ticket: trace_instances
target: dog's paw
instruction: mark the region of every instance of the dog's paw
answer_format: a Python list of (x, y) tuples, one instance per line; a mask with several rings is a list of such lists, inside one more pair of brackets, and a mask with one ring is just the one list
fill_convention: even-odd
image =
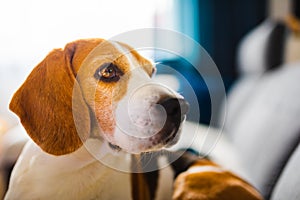
[(239, 199), (248, 200), (262, 200), (262, 198), (256, 190), (249, 184), (233, 174), (215, 165), (200, 165), (194, 164), (186, 171), (178, 175), (175, 180), (174, 185), (173, 200), (241, 200)]

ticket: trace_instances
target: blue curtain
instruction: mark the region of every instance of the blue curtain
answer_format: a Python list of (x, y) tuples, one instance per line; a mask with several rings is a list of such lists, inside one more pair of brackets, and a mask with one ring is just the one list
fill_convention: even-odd
[(237, 76), (236, 71), (236, 52), (238, 43), (242, 37), (266, 18), (267, 4), (267, 0), (198, 0), (199, 14), (200, 42), (210, 54), (218, 66), (220, 71), (224, 78), (234, 79)]
[[(174, 0), (177, 10), (179, 22), (179, 28), (181, 32), (188, 35), (200, 43), (208, 52), (218, 67), (223, 79), (225, 87), (228, 91), (228, 89), (237, 77), (236, 62), (236, 56), (237, 46), (242, 37), (266, 18), (267, 4), (267, 0), (182, 0)], [(199, 74), (193, 68), (189, 63), (181, 59), (182, 60), (167, 60), (163, 63), (169, 65), (179, 70), (191, 84), (197, 96), (201, 117), (200, 122), (205, 124), (214, 123), (210, 121), (211, 115), (211, 101), (207, 86)], [(183, 95), (188, 97), (190, 95), (185, 93), (185, 88), (181, 88)], [(219, 92), (217, 87), (215, 92)], [(211, 77), (213, 83), (213, 77)]]
[(263, 21), (266, 17), (267, 5), (267, 0), (187, 0), (175, 0), (175, 2), (180, 21), (179, 26), (180, 31), (190, 36), (200, 43), (208, 52), (216, 63), (221, 73), (224, 77), (233, 79), (237, 77), (235, 64), (236, 48), (238, 43), (243, 36), (253, 28)]

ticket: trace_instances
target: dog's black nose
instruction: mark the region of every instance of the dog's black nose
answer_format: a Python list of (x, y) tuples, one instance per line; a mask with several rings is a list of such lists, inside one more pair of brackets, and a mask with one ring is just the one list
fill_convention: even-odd
[(164, 108), (166, 112), (168, 117), (174, 117), (179, 116), (177, 117), (187, 114), (187, 113), (189, 109), (189, 104), (184, 99), (172, 98), (167, 98), (159, 101), (158, 104), (160, 105)]
[(175, 144), (178, 141), (180, 133), (179, 135), (178, 132), (181, 124), (185, 118), (185, 116), (187, 113), (189, 108), (189, 104), (184, 99), (176, 98), (165, 98), (156, 103), (162, 106), (166, 113), (166, 120), (164, 125), (161, 131), (160, 130), (161, 140), (165, 143), (163, 144), (171, 145)]

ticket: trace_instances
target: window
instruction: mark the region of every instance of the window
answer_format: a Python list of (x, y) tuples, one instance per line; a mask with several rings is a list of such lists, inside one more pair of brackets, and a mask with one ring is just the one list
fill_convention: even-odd
[(173, 13), (174, 8), (173, 4), (173, 0), (156, 1), (142, 0), (104, 0), (68, 1), (54, 0), (49, 1), (29, 0), (25, 1), (19, 0), (11, 0), (9, 1), (1, 1), (0, 6), (1, 33), (0, 34), (0, 52), (1, 56), (0, 61), (0, 67), (4, 67), (8, 65), (18, 65), (23, 68), (25, 66), (30, 69), (43, 59), (47, 53), (53, 49), (62, 47), (67, 43), (77, 39), (95, 37), (108, 38), (126, 31), (140, 28), (153, 27), (162, 27), (170, 29), (176, 29), (175, 19)]

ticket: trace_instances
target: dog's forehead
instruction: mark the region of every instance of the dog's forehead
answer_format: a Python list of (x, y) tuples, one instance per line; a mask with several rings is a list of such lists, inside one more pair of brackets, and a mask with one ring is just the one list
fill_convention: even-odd
[(122, 52), (123, 56), (126, 56), (132, 68), (137, 67), (141, 67), (150, 75), (152, 75), (154, 69), (154, 65), (148, 60), (143, 57), (134, 49), (128, 45), (120, 42), (112, 42), (112, 45), (116, 48), (117, 48), (119, 52)]
[(86, 58), (83, 64), (93, 68), (96, 68), (94, 69), (89, 68), (90, 70), (94, 70), (100, 66), (101, 64), (106, 63), (114, 63), (118, 65), (122, 69), (124, 73), (126, 73), (138, 67), (142, 67), (150, 77), (154, 70), (153, 64), (148, 60), (141, 56), (138, 52), (128, 45), (120, 42), (112, 41), (103, 41), (91, 51), (91, 52)]

